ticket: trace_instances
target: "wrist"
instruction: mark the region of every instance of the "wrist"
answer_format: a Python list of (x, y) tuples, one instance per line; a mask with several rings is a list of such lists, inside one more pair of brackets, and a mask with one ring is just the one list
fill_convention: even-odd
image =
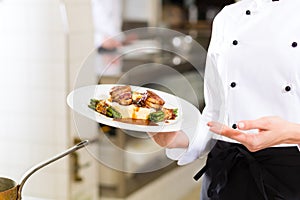
[(185, 133), (181, 131), (179, 131), (178, 134), (175, 146), (177, 148), (188, 148), (189, 144), (189, 139)]
[(300, 144), (300, 124), (294, 123), (290, 123), (288, 130), (288, 134), (286, 135), (289, 135), (288, 139), (288, 143), (299, 144)]

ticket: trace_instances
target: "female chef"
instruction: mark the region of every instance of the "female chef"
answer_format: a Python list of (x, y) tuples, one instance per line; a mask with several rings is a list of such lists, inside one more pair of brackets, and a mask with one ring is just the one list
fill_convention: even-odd
[[(204, 173), (201, 195), (201, 199), (206, 200), (212, 199), (227, 200), (272, 200), (276, 199), (289, 200), (300, 199), (300, 153), (297, 147), (300, 142), (300, 25), (299, 0), (243, 0), (225, 7), (214, 19), (212, 36), (208, 52), (205, 79), (205, 96), (206, 106), (202, 114), (202, 118), (197, 127), (192, 131), (184, 130), (176, 132), (152, 134), (153, 138), (158, 144), (167, 148), (167, 154), (170, 158), (178, 160), (179, 165), (190, 163), (203, 155), (208, 145), (213, 141), (217, 142), (208, 154), (206, 165), (194, 177), (197, 181)], [(219, 77), (220, 84), (216, 84), (216, 77)], [(212, 71), (215, 76), (211, 76)], [(192, 132), (197, 132), (194, 136)]]

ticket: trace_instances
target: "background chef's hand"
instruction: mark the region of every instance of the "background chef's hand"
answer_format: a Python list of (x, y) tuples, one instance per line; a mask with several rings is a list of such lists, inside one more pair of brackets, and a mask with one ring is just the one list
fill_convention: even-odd
[(246, 120), (240, 121), (237, 125), (239, 130), (245, 130), (258, 129), (258, 134), (247, 134), (242, 132), (238, 130), (233, 129), (226, 126), (217, 122), (209, 122), (208, 125), (210, 128), (210, 130), (216, 133), (230, 138), (240, 142), (245, 146), (251, 151), (256, 151), (275, 145), (285, 143), (296, 144), (300, 144), (300, 139), (299, 124), (295, 124), (284, 120), (278, 117), (265, 117), (255, 120)]
[(102, 44), (101, 43), (101, 47), (105, 49), (112, 50), (121, 46), (122, 46), (122, 42), (117, 40), (113, 38), (105, 38)]
[(132, 43), (138, 39), (138, 36), (136, 34), (132, 33), (131, 33), (127, 35), (126, 34), (124, 41), (123, 40), (123, 45), (128, 45)]
[(189, 142), (188, 138), (184, 132), (180, 131), (175, 131), (177, 132), (164, 132), (152, 133), (148, 133), (148, 134), (156, 143), (162, 147), (167, 148), (187, 148), (189, 143)]
[(114, 38), (110, 37), (105, 37), (103, 43), (101, 45), (102, 48), (109, 50), (113, 50), (117, 48), (122, 46), (127, 45), (138, 39), (138, 37), (137, 36), (133, 34), (131, 34), (124, 36), (124, 39), (122, 40), (118, 40)]

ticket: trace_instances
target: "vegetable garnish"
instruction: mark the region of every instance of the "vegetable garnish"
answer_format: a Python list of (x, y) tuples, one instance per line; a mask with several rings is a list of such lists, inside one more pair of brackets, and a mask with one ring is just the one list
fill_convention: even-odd
[(169, 120), (173, 120), (177, 117), (178, 113), (178, 108), (172, 109), (166, 108), (164, 107), (165, 101), (155, 93), (149, 90), (143, 93), (136, 92), (131, 90), (131, 87), (126, 85), (127, 86), (118, 86), (112, 87), (110, 91), (110, 95), (108, 99), (90, 99), (90, 104), (87, 106), (90, 108), (101, 114), (114, 119), (127, 119), (142, 120), (146, 120), (157, 123)]

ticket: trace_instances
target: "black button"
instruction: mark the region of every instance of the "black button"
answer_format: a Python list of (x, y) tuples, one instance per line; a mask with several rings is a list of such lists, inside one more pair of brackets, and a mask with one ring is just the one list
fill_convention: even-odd
[(234, 82), (233, 82), (229, 85), (233, 88), (236, 87), (236, 83)]
[(295, 47), (293, 48), (297, 47), (297, 42), (293, 42), (292, 45), (292, 47)]
[(286, 93), (287, 92), (291, 91), (291, 87), (290, 86), (286, 86), (285, 89)]
[(251, 13), (251, 11), (250, 10), (246, 10), (246, 15), (250, 15)]
[(271, 0), (274, 1), (280, 1), (278, 0)]
[(233, 124), (232, 127), (233, 129), (237, 129), (237, 125), (235, 124)]
[(232, 43), (233, 45), (237, 45), (238, 43), (237, 39), (236, 41), (235, 39)]

